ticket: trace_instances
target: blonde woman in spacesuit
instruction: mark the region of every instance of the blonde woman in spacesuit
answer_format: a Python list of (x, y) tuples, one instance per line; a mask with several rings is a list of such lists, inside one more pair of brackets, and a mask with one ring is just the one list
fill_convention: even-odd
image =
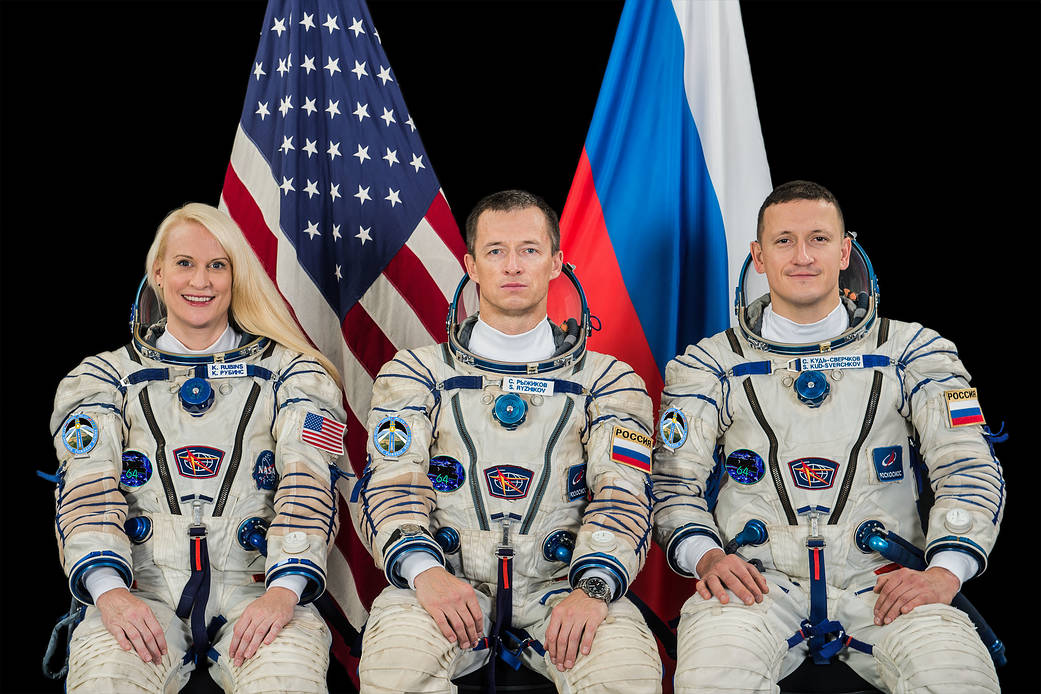
[[(213, 661), (212, 678), (229, 692), (325, 692), (330, 632), (310, 603), (325, 590), (327, 553), (338, 526), (333, 464), (342, 453), (343, 419), (339, 374), (330, 362), (307, 343), (238, 227), (222, 210), (192, 202), (170, 213), (160, 226), (146, 259), (146, 275), (135, 304), (132, 341), (122, 348), (86, 358), (59, 384), (51, 424), (59, 462), (56, 529), (61, 558), (74, 596), (89, 606), (72, 636), (67, 691), (178, 692), (202, 658)], [(259, 552), (266, 532), (266, 558)]]

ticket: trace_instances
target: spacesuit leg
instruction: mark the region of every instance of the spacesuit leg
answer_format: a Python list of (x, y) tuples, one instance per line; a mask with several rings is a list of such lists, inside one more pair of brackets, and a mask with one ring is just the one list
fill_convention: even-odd
[(257, 594), (252, 594), (238, 601), (225, 615), (229, 620), (218, 633), (213, 649), (220, 655), (210, 670), (212, 678), (228, 694), (323, 694), (327, 692), (327, 674), (332, 633), (312, 605), (296, 605), (292, 618), (282, 629), (272, 643), (260, 645), (256, 653), (237, 668), (227, 655), (231, 642), (236, 621)]
[(847, 662), (858, 674), (877, 688), (894, 694), (956, 692), (1000, 692), (999, 684), (992, 659), (967, 616), (957, 608), (940, 604), (919, 606), (887, 625), (876, 627), (873, 622), (873, 609), (877, 596), (872, 591), (859, 596), (849, 595), (838, 603), (836, 613), (850, 634), (873, 645), (873, 657), (849, 651)]
[(778, 692), (777, 682), (797, 668), (807, 654), (805, 643), (789, 650), (787, 640), (798, 628), (807, 611), (805, 594), (786, 580), (772, 573), (766, 575), (771, 589), (762, 602), (748, 606), (728, 590), (729, 603), (723, 604), (714, 596), (706, 600), (696, 593), (682, 606), (678, 630), (677, 666), (673, 688), (677, 694), (692, 694), (696, 692)]
[(69, 670), (66, 682), (66, 691), (70, 693), (97, 694), (117, 693), (122, 694), (176, 694), (187, 682), (195, 664), (182, 664), (182, 658), (187, 649), (190, 633), (188, 628), (165, 603), (134, 593), (150, 607), (159, 624), (163, 625), (168, 652), (157, 662), (143, 662), (135, 650), (124, 651), (103, 624), (100, 611), (92, 606), (88, 608), (84, 620), (74, 630), (70, 646)]
[[(551, 661), (548, 653), (542, 658), (530, 663), (533, 668), (553, 681), (561, 694), (599, 693), (636, 694), (661, 693), (663, 672), (656, 642), (640, 612), (628, 599), (623, 598), (610, 604), (608, 616), (598, 628), (588, 655), (579, 654), (573, 668), (561, 673)], [(565, 596), (559, 595), (548, 602), (545, 618), (529, 631), (544, 644), (552, 607)]]
[[(447, 693), (457, 691), (451, 680), (480, 668), (488, 660), (489, 650), (462, 650), (446, 639), (432, 618), (419, 603), (413, 590), (388, 587), (373, 602), (364, 635), (359, 671), (362, 694), (385, 694), (406, 692)], [(490, 628), (489, 616), (492, 608), (490, 598), (477, 591), (477, 598), (484, 617), (481, 634), (487, 634)]]

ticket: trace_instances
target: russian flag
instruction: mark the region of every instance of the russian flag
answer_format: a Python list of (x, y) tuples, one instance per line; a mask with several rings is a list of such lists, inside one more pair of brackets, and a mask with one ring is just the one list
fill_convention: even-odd
[(755, 231), (758, 207), (772, 188), (760, 127), (738, 2), (631, 0), (625, 4), (588, 135), (561, 220), (564, 260), (575, 264), (592, 312), (604, 327), (590, 339), (589, 348), (616, 356), (633, 366), (644, 379), (657, 407), (665, 365), (688, 345), (730, 326), (733, 289)]
[[(585, 145), (561, 219), (564, 260), (575, 264), (592, 313), (599, 318), (603, 329), (590, 337), (589, 348), (624, 359), (642, 376), (657, 409), (666, 363), (690, 345), (731, 325), (733, 289), (755, 233), (758, 208), (772, 189), (738, 3), (713, 1), (630, 0), (625, 5)], [(632, 590), (663, 620), (673, 619), (693, 589), (693, 584), (670, 571), (660, 550), (652, 550)], [(552, 293), (551, 313), (564, 297)]]

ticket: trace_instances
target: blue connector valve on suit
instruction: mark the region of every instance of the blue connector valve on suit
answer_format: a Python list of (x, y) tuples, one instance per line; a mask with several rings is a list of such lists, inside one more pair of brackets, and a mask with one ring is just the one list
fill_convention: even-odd
[(446, 554), (453, 554), (459, 550), (460, 546), (460, 537), (458, 531), (454, 528), (445, 526), (438, 529), (434, 535), (434, 539)]
[(124, 524), (124, 529), (128, 538), (135, 544), (141, 544), (149, 539), (152, 534), (152, 521), (146, 515), (127, 519)]
[(565, 530), (558, 530), (549, 534), (544, 541), (543, 548), (543, 556), (548, 561), (558, 561), (566, 564), (570, 564), (574, 548), (575, 537), (573, 533)]
[(830, 386), (825, 375), (819, 371), (804, 371), (798, 376), (793, 384), (797, 398), (803, 403), (812, 408), (820, 407), (830, 392)]
[(194, 377), (187, 380), (180, 388), (179, 395), (182, 407), (185, 411), (194, 416), (200, 416), (206, 412), (214, 402), (214, 392), (209, 383), (204, 378)]
[(258, 551), (261, 555), (266, 556), (267, 550), (266, 534), (268, 529), (268, 522), (258, 517), (252, 517), (242, 522), (237, 531), (237, 539), (240, 545), (247, 551)]
[(523, 423), (526, 417), (527, 403), (519, 396), (513, 393), (507, 393), (496, 398), (493, 408), (493, 417), (498, 422), (507, 430), (513, 430)]

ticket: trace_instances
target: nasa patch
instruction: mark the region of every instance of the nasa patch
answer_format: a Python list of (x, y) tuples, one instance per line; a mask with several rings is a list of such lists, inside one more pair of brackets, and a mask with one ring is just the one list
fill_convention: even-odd
[(63, 443), (67, 450), (76, 455), (83, 455), (91, 451), (96, 445), (99, 439), (100, 431), (94, 419), (83, 413), (78, 413), (68, 416), (60, 430)]
[(127, 487), (136, 488), (142, 486), (150, 479), (152, 472), (152, 468), (149, 458), (143, 453), (132, 450), (127, 450), (122, 455), (122, 472), (120, 478), (120, 483)]
[(748, 485), (755, 484), (765, 476), (765, 465), (762, 457), (753, 451), (746, 449), (740, 449), (734, 451), (727, 456), (725, 463), (725, 469), (730, 478), (739, 484)]
[(273, 490), (277, 487), (278, 481), (278, 474), (275, 465), (275, 459), (273, 451), (269, 450), (264, 450), (259, 455), (254, 465), (253, 476), (258, 490)]
[(399, 457), (409, 450), (411, 442), (411, 433), (407, 424), (402, 418), (395, 416), (388, 416), (379, 422), (373, 434), (373, 443), (378, 452), (384, 456), (394, 458)]
[(688, 425), (685, 417), (680, 410), (673, 408), (669, 408), (661, 417), (659, 423), (659, 439), (664, 446), (671, 450), (678, 449), (685, 441), (688, 434)]
[(527, 496), (533, 475), (532, 471), (518, 466), (506, 465), (500, 465), (485, 470), (484, 474), (489, 488), (489, 493), (492, 497), (510, 500), (519, 500)]
[(791, 461), (788, 463), (795, 485), (799, 488), (809, 490), (820, 490), (832, 488), (835, 478), (835, 474), (839, 465), (836, 461), (813, 457), (807, 457)]
[(177, 463), (179, 473), (186, 478), (201, 479), (212, 478), (217, 475), (222, 461), (225, 454), (222, 450), (210, 447), (197, 445), (192, 445), (175, 449), (173, 453)]
[(465, 471), (461, 463), (456, 459), (446, 455), (439, 455), (431, 459), (429, 463), (428, 476), (435, 490), (441, 492), (452, 492), (457, 490), (465, 483)]
[(567, 486), (566, 490), (567, 500), (570, 501), (586, 497), (588, 493), (586, 478), (586, 463), (574, 465), (569, 467), (567, 473)]
[(902, 446), (891, 446), (887, 447), (875, 448), (872, 452), (873, 461), (877, 477), (880, 482), (890, 482), (899, 481), (904, 478), (904, 472), (902, 464)]

